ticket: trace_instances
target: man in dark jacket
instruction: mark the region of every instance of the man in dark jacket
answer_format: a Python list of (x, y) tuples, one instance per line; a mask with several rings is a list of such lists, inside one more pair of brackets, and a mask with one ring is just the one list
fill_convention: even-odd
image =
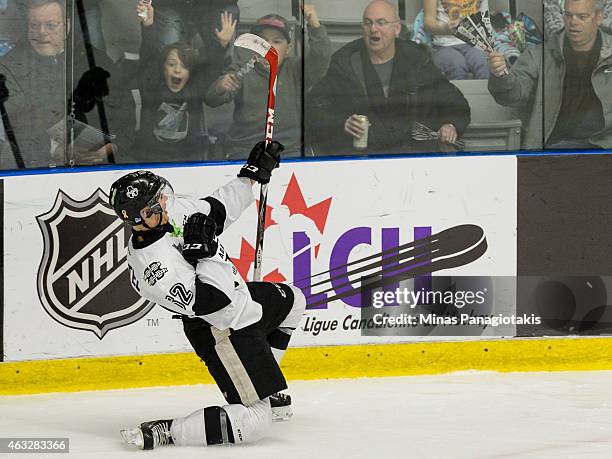
[[(79, 39), (81, 26), (77, 24), (74, 46), (70, 36), (70, 23), (66, 21), (64, 0), (29, 0), (26, 21), (27, 39), (22, 41), (9, 53), (0, 60), (0, 73), (6, 76), (9, 97), (5, 104), (26, 168), (61, 166), (67, 162), (77, 164), (93, 164), (108, 161), (111, 139), (125, 137), (119, 132), (135, 124), (133, 113), (126, 109), (128, 101), (120, 87), (122, 78), (117, 72), (118, 68), (101, 52), (94, 49), (93, 55), (97, 67), (90, 68), (87, 60), (83, 41)], [(73, 114), (79, 127), (74, 133), (76, 138), (86, 129), (77, 145), (91, 147), (91, 149), (65, 149), (66, 114)], [(3, 145), (1, 169), (15, 168), (8, 145)], [(104, 99), (106, 123), (101, 122), (96, 106), (97, 101)], [(98, 130), (107, 128), (112, 137), (104, 137)], [(105, 143), (108, 148), (102, 148)]]
[[(346, 45), (334, 54), (327, 74), (313, 89), (307, 99), (308, 104), (305, 143), (320, 155), (349, 154), (353, 152), (353, 139), (361, 139), (365, 134), (365, 128), (358, 115), (366, 115), (369, 121), (367, 153), (403, 153), (444, 150), (458, 139), (470, 122), (470, 107), (460, 91), (445, 79), (434, 65), (427, 50), (414, 43), (398, 40), (400, 29), (397, 7), (385, 0), (373, 0), (365, 9), (362, 23), (363, 37)], [(415, 121), (430, 128), (439, 135), (439, 142), (425, 142), (412, 140), (412, 132)]]

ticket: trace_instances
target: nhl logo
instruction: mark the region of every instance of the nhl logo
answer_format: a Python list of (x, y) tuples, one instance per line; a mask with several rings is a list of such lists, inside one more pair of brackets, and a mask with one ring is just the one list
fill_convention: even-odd
[(101, 340), (109, 330), (130, 324), (140, 319), (150, 311), (154, 304), (140, 297), (131, 287), (127, 265), (127, 242), (129, 238), (129, 230), (116, 216), (113, 210), (108, 204), (108, 196), (99, 188), (88, 198), (83, 201), (76, 201), (59, 189), (52, 210), (36, 217), (44, 239), (44, 251), (38, 272), (37, 286), (40, 299), (47, 313), (58, 322), (68, 327), (92, 331)]

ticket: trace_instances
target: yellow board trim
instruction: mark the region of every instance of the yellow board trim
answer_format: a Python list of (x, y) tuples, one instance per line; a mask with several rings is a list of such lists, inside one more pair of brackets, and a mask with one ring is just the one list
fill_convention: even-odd
[[(284, 357), (282, 368), (288, 380), (396, 376), (437, 374), (467, 370), (489, 370), (503, 372), (604, 370), (612, 370), (612, 338), (559, 338), (555, 339), (503, 339), (487, 341), (467, 341), (315, 347), (289, 349)], [(13, 362), (0, 363), (0, 395), (7, 395), (146, 387), (214, 383), (205, 367), (194, 353), (169, 354)]]

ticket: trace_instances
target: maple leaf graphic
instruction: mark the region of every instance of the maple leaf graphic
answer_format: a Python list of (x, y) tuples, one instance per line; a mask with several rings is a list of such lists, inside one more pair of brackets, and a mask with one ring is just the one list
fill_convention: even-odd
[[(268, 229), (268, 227), (278, 224), (277, 223), (276, 221), (272, 219), (271, 215), (273, 208), (273, 207), (267, 204), (266, 203), (265, 220), (264, 231)], [(256, 205), (258, 216), (259, 214), (260, 201), (256, 200)]]
[(229, 257), (235, 266), (242, 278), (246, 281), (251, 264), (254, 262), (255, 250), (253, 246), (248, 243), (243, 237), (241, 241), (240, 253), (239, 258)]
[(287, 206), (291, 215), (295, 215), (299, 214), (311, 219), (321, 234), (323, 234), (332, 200), (331, 197), (324, 200), (311, 206), (307, 205), (298, 182), (294, 173), (291, 178), (281, 204)]
[(276, 269), (265, 276), (264, 276), (263, 280), (266, 282), (284, 282), (287, 280), (285, 276), (281, 273), (279, 271), (277, 267)]
[[(246, 240), (242, 238), (239, 258), (230, 257), (238, 272), (245, 281), (248, 281), (248, 274), (252, 264), (254, 263), (255, 253), (254, 247)], [(284, 282), (288, 279), (276, 268), (274, 270), (264, 276), (262, 281), (269, 282)]]

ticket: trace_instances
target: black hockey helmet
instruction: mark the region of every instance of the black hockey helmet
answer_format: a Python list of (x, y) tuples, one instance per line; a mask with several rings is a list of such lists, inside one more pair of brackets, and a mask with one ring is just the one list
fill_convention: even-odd
[[(127, 174), (115, 181), (110, 189), (109, 203), (119, 217), (126, 223), (132, 226), (145, 224), (144, 217), (149, 217), (154, 214), (160, 214), (172, 205), (174, 198), (173, 189), (167, 180), (149, 171), (141, 170)], [(164, 201), (164, 208), (161, 207)]]

